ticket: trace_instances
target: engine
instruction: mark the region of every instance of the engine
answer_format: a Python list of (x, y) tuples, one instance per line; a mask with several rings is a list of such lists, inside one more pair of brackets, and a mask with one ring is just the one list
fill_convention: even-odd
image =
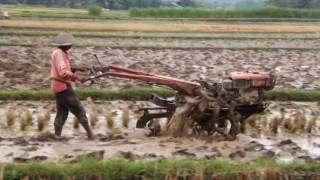
[(249, 104), (247, 105), (259, 104), (262, 102), (264, 93), (265, 90), (269, 90), (273, 89), (274, 86), (276, 81), (275, 76), (271, 73), (264, 72), (260, 71), (250, 71), (246, 72), (231, 72), (228, 78), (223, 80), (222, 83), (222, 88), (230, 94), (232, 94), (233, 98), (240, 104)]

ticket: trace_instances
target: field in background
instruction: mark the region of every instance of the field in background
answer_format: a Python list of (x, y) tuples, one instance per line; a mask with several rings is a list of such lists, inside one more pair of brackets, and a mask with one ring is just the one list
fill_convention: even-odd
[[(120, 31), (92, 31), (70, 30), (75, 37), (90, 38), (111, 38), (134, 39), (179, 39), (183, 40), (187, 39), (200, 40), (212, 40), (216, 39), (237, 40), (254, 40), (258, 39), (265, 40), (313, 40), (320, 39), (320, 33), (257, 33), (234, 33), (230, 32), (222, 33), (210, 33), (188, 32), (160, 32), (144, 32), (138, 31), (134, 32)], [(49, 36), (53, 37), (60, 31), (58, 30), (29, 29), (23, 29), (7, 28), (0, 31), (0, 36), (19, 36), (26, 37)]]
[(29, 6), (23, 7), (19, 7), (7, 5), (0, 5), (0, 10), (7, 11), (8, 11), (11, 16), (15, 18), (48, 18), (53, 19), (51, 18), (72, 19), (128, 19), (129, 15), (128, 11), (120, 11), (122, 10), (114, 11), (108, 11), (104, 10), (100, 16), (90, 16), (88, 13), (87, 9), (82, 9), (60, 8), (55, 8), (35, 7)]
[(128, 21), (122, 22), (124, 21), (117, 22), (113, 21), (105, 22), (83, 21), (66, 21), (56, 20), (52, 21), (48, 20), (17, 20), (14, 19), (10, 20), (0, 20), (0, 28), (39, 29), (64, 30), (71, 30), (104, 31), (146, 31), (151, 32), (153, 31), (158, 32), (162, 31), (163, 32), (260, 32), (273, 33), (292, 32), (296, 33), (307, 32), (320, 32), (320, 27), (319, 23), (250, 23), (213, 23), (191, 22), (178, 23), (168, 22), (146, 22), (140, 21), (136, 22)]
[(172, 18), (305, 18), (316, 19), (320, 18), (320, 10), (312, 10), (281, 8), (263, 8), (241, 9), (213, 9), (179, 8), (146, 8), (144, 9), (134, 8), (130, 10), (130, 16), (135, 17), (139, 17)]
[(134, 8), (129, 10), (103, 10), (101, 15), (97, 16), (93, 16), (89, 15), (87, 9), (54, 8), (38, 7), (26, 6), (20, 7), (9, 5), (0, 5), (0, 11), (8, 11), (11, 16), (15, 18), (26, 19), (30, 18), (51, 19), (62, 19), (69, 20), (67, 19), (88, 20), (130, 20), (165, 21), (209, 21), (218, 22), (222, 21), (259, 22), (278, 22), (276, 21), (285, 22), (309, 22), (319, 21), (319, 10), (303, 10), (280, 8), (263, 8), (251, 9), (229, 10), (219, 9), (215, 10), (201, 9), (192, 9), (188, 8), (178, 9), (171, 8), (157, 9), (148, 8), (144, 9), (138, 9)]

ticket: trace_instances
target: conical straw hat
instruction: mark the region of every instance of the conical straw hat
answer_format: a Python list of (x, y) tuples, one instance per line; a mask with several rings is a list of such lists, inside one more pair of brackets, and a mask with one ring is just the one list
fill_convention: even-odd
[(53, 45), (56, 46), (69, 46), (73, 44), (74, 37), (73, 36), (71, 33), (63, 32), (59, 33), (53, 40)]

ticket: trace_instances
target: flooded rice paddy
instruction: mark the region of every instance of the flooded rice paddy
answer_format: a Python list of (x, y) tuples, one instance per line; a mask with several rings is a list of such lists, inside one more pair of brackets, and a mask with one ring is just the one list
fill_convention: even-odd
[[(244, 133), (238, 135), (236, 141), (227, 141), (219, 135), (208, 136), (192, 135), (186, 137), (174, 138), (166, 136), (149, 137), (150, 133), (149, 129), (135, 129), (136, 120), (143, 114), (138, 111), (139, 107), (154, 106), (150, 103), (141, 101), (134, 102), (128, 101), (93, 101), (89, 99), (84, 103), (91, 124), (94, 125), (93, 129), (97, 137), (94, 141), (87, 140), (83, 128), (76, 125), (74, 115), (69, 115), (62, 133), (64, 137), (60, 138), (53, 136), (53, 125), (55, 109), (54, 101), (39, 102), (27, 101), (8, 101), (0, 103), (0, 162), (23, 162), (32, 160), (45, 161), (56, 161), (69, 162), (84, 156), (92, 156), (103, 159), (119, 156), (131, 159), (143, 158), (148, 159), (157, 159), (173, 157), (185, 157), (197, 159), (217, 159), (247, 162), (263, 156), (285, 162), (296, 161), (308, 162), (320, 159), (319, 107), (317, 103), (289, 102), (272, 102), (264, 114), (250, 117), (246, 122)], [(167, 119), (159, 119), (164, 129)]]

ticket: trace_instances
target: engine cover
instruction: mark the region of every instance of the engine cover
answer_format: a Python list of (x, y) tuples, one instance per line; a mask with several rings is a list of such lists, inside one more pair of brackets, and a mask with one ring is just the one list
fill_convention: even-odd
[(231, 72), (229, 77), (228, 79), (224, 79), (222, 83), (223, 89), (225, 89), (228, 93), (233, 95), (237, 102), (241, 104), (249, 104), (247, 105), (257, 104), (261, 103), (263, 99), (263, 95), (265, 90), (269, 90), (273, 88), (275, 84), (275, 77), (271, 74), (266, 72), (260, 71), (250, 71), (246, 72)]
[(232, 81), (232, 87), (236, 89), (249, 88), (267, 88), (274, 85), (272, 75), (271, 76), (268, 72), (258, 71), (249, 71), (247, 72), (231, 72), (229, 77)]

